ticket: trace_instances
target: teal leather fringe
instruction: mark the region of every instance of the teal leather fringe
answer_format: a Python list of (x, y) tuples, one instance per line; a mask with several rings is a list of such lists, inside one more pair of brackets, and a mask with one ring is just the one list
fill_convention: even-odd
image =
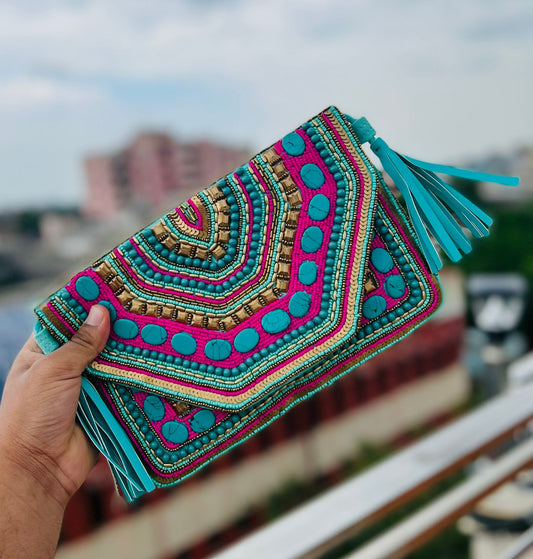
[(107, 460), (117, 482), (127, 500), (132, 502), (145, 493), (154, 490), (155, 486), (139, 457), (130, 440), (93, 385), (87, 378), (83, 376), (79, 402), (77, 412), (77, 417), (93, 443)]
[(421, 249), (432, 273), (437, 273), (443, 266), (432, 239), (436, 242), (453, 262), (457, 262), (473, 248), (462, 227), (468, 229), (474, 237), (483, 237), (488, 235), (492, 219), (478, 207), (450, 185), (443, 181), (436, 173), (477, 181), (492, 182), (510, 186), (518, 186), (519, 178), (483, 173), (430, 163), (402, 155), (392, 150), (382, 138), (376, 138), (375, 131), (365, 118), (355, 119), (345, 114), (360, 143), (369, 142), (372, 151), (378, 156), (384, 169), (388, 173), (400, 192), (404, 200)]

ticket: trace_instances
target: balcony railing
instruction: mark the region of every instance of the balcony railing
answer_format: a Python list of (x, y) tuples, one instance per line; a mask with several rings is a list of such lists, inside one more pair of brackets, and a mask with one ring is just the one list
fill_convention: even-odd
[[(495, 398), (477, 409), (351, 480), (341, 484), (248, 537), (216, 556), (217, 559), (226, 559), (318, 557), (346, 540), (449, 475), (470, 463), (477, 457), (509, 440), (533, 418), (533, 384)], [(404, 557), (472, 508), (477, 501), (533, 463), (533, 439), (526, 439), (523, 443), (510, 445), (510, 449), (486, 468), (389, 531), (353, 553), (350, 559), (375, 559)], [(518, 557), (529, 541), (524, 534), (524, 539), (508, 552), (505, 558)]]

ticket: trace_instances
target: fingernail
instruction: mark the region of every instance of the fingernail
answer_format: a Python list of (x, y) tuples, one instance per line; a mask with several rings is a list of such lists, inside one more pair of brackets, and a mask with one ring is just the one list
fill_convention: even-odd
[(87, 318), (85, 322), (87, 325), (94, 326), (98, 326), (103, 322), (104, 316), (105, 311), (101, 305), (96, 304), (92, 306), (90, 310)]

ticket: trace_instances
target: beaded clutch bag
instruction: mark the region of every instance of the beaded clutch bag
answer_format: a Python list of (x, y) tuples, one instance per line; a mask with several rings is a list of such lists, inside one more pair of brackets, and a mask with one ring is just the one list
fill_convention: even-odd
[[(428, 318), (438, 308), (441, 298), (436, 274), (441, 265), (434, 244), (439, 243), (454, 261), (471, 248), (464, 226), (476, 236), (487, 235), (490, 218), (434, 174), (438, 171), (479, 180), (487, 176), (412, 160), (393, 152), (364, 119), (355, 120), (331, 106), (235, 171), (131, 237), (83, 271), (36, 309), (38, 320), (35, 337), (45, 352), (67, 341), (80, 326), (93, 303), (104, 304), (111, 314), (112, 330), (106, 347), (84, 374), (78, 416), (89, 437), (107, 458), (118, 484), (129, 500), (157, 487), (171, 486), (262, 428), (291, 407), (402, 338)], [(402, 207), (361, 148), (368, 141), (403, 196)], [(490, 180), (510, 184), (516, 179), (490, 176)]]

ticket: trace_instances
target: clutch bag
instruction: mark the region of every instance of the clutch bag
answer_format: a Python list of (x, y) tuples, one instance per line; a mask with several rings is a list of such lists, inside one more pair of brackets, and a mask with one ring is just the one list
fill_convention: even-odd
[[(393, 152), (364, 119), (354, 119), (331, 106), (197, 195), (138, 232), (78, 274), (37, 308), (36, 339), (46, 353), (65, 343), (82, 324), (92, 304), (103, 304), (111, 314), (112, 328), (106, 347), (84, 372), (77, 416), (90, 438), (105, 456), (123, 493), (130, 501), (157, 487), (170, 487), (255, 433), (301, 401), (403, 338), (435, 312), (442, 300), (437, 275), (441, 265), (437, 244), (455, 261), (472, 248), (466, 230), (476, 237), (487, 235), (491, 219), (436, 174), (440, 173), (516, 185), (518, 179), (486, 175), (418, 161)], [(399, 191), (393, 194), (361, 146), (368, 142)]]

